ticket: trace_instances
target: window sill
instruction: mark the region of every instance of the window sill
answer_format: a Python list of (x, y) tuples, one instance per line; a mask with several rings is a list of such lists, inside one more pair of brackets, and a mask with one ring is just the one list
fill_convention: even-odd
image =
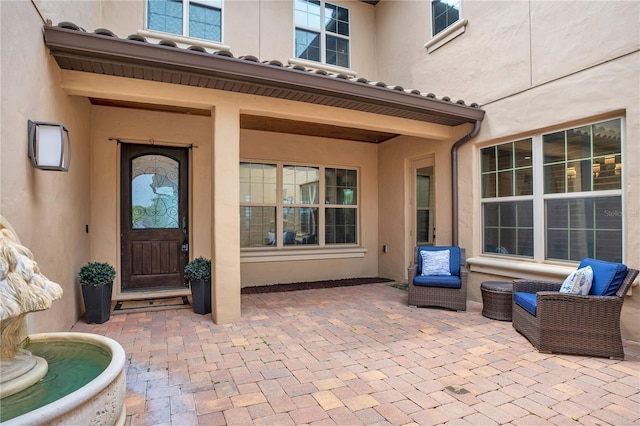
[(494, 257), (474, 257), (466, 259), (470, 266), (470, 272), (476, 272), (507, 277), (515, 279), (523, 278), (528, 279), (546, 280), (555, 281), (563, 281), (568, 275), (576, 270), (576, 265), (570, 266), (543, 263), (536, 263), (532, 261), (518, 260), (511, 258), (505, 259)]
[(195, 38), (186, 37), (173, 34), (150, 30), (138, 30), (137, 34), (153, 41), (158, 42), (162, 40), (169, 40), (175, 42), (180, 48), (187, 48), (190, 46), (198, 46), (215, 51), (230, 51), (230, 46), (221, 43)]
[(447, 28), (435, 36), (424, 45), (429, 54), (433, 52), (450, 41), (454, 39), (465, 32), (468, 21), (467, 19), (462, 19)]
[(363, 258), (367, 252), (367, 248), (357, 247), (349, 248), (326, 248), (304, 249), (293, 249), (249, 251), (241, 252), (241, 263), (281, 262), (288, 261), (311, 260), (337, 259), (356, 258)]
[(307, 68), (322, 70), (332, 73), (339, 74), (344, 74), (350, 77), (355, 77), (358, 73), (347, 68), (336, 66), (329, 65), (318, 62), (312, 61), (296, 58), (292, 58), (288, 60), (289, 64), (303, 66)]

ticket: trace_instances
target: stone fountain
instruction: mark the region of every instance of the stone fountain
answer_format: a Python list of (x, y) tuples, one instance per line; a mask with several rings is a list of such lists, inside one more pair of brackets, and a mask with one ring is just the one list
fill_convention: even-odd
[[(85, 333), (48, 333), (28, 335), (25, 317), (30, 313), (50, 308), (53, 301), (62, 297), (62, 288), (45, 277), (40, 271), (31, 251), (21, 244), (14, 230), (5, 218), (0, 216), (0, 404), (9, 400), (12, 410), (17, 405), (25, 405), (25, 409), (6, 421), (2, 419), (2, 425), (21, 424), (86, 424), (123, 425), (126, 416), (124, 403), (126, 388), (124, 367), (125, 353), (121, 346), (113, 340), (102, 336)], [(58, 387), (56, 381), (60, 378), (48, 376), (48, 363), (43, 357), (35, 356), (23, 347), (29, 342), (35, 342), (34, 347), (47, 348), (43, 351), (55, 359), (58, 344), (71, 348), (71, 355), (65, 355), (73, 365), (72, 369), (82, 361), (82, 352), (93, 353), (98, 350), (105, 354), (106, 360), (96, 373), (95, 377), (85, 384), (71, 384), (69, 392), (56, 397), (52, 402), (48, 402), (50, 395), (43, 395)], [(34, 389), (38, 389), (40, 402), (30, 406)], [(56, 359), (56, 366), (65, 365), (66, 360)], [(0, 410), (9, 411), (8, 407), (0, 406)], [(84, 358), (94, 358), (93, 355), (84, 354)], [(64, 377), (67, 382), (74, 378)]]

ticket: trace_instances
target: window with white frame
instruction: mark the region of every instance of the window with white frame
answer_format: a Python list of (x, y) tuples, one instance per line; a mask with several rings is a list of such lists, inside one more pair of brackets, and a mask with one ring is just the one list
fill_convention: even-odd
[(328, 167), (316, 165), (294, 165), (279, 163), (240, 162), (240, 239), (242, 248), (272, 247), (277, 248), (296, 246), (316, 247), (352, 244), (358, 244), (358, 172), (354, 169)]
[(218, 42), (222, 42), (222, 0), (148, 0), (147, 7), (147, 29)]
[(431, 5), (432, 29), (432, 36), (435, 36), (461, 19), (461, 0), (432, 0)]
[(329, 3), (322, 0), (295, 0), (294, 5), (295, 39), (295, 56), (298, 58), (346, 68), (350, 68), (350, 26), (349, 9)]
[(484, 148), (480, 150), (483, 245), (483, 252), (501, 255), (519, 256), (537, 259), (576, 261), (589, 257), (610, 261), (622, 261), (622, 158), (621, 119), (613, 119), (569, 129), (535, 135), (530, 138)]

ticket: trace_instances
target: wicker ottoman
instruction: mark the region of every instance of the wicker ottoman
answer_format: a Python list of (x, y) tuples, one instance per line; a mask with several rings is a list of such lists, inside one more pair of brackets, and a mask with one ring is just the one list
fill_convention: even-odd
[(483, 306), (482, 315), (488, 318), (497, 320), (508, 321), (512, 321), (512, 298), (513, 286), (512, 282), (487, 281), (481, 283), (481, 287)]

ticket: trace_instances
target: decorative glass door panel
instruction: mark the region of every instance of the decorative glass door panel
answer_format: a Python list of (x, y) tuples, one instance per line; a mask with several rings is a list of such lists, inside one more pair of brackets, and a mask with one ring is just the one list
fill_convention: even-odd
[(183, 269), (189, 258), (188, 207), (188, 152), (186, 148), (177, 148), (142, 145), (122, 144), (121, 205), (121, 241), (122, 271), (122, 291), (155, 290), (181, 288), (184, 284)]
[(179, 163), (175, 159), (159, 155), (145, 155), (132, 160), (131, 196), (132, 200), (132, 229), (167, 228), (178, 228), (180, 223), (179, 216), (179, 198), (178, 194), (179, 182)]

